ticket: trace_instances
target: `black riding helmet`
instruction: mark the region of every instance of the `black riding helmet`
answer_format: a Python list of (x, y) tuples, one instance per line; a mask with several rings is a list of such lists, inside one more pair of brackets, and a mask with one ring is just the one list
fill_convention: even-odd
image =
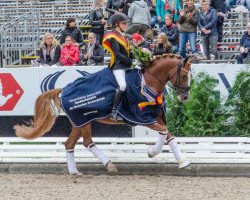
[(128, 19), (128, 17), (123, 13), (117, 13), (113, 15), (111, 19), (111, 24), (114, 25), (117, 23), (124, 21), (127, 21)]

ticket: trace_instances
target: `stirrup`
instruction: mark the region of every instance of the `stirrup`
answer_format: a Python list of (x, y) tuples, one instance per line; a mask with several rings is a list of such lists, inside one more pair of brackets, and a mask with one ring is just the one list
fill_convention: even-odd
[(114, 121), (118, 121), (123, 120), (118, 114), (116, 110), (112, 110), (112, 113), (110, 115), (110, 119)]

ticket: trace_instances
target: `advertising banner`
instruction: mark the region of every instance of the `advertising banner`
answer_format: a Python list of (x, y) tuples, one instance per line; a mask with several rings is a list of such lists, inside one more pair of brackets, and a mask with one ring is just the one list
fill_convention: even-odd
[[(36, 68), (28, 67), (30, 68), (0, 68), (0, 116), (29, 116), (33, 115), (34, 104), (37, 97), (42, 93), (51, 89), (65, 87), (69, 83), (73, 81), (77, 78), (86, 75), (86, 73), (94, 73), (104, 68), (102, 66), (79, 66), (75, 67), (58, 67)], [(192, 67), (192, 73), (197, 73), (201, 71), (204, 71), (218, 79), (219, 83), (218, 89), (220, 92), (222, 97), (228, 95), (228, 92), (233, 84), (237, 73), (246, 67), (243, 65), (221, 64), (193, 64)]]

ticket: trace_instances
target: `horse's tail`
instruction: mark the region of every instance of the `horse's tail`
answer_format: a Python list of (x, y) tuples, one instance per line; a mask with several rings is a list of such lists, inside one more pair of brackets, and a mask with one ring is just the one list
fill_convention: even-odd
[(59, 114), (60, 105), (60, 101), (58, 96), (61, 91), (63, 90), (59, 89), (54, 89), (46, 92), (40, 95), (37, 99), (35, 104), (35, 108), (34, 121), (29, 125), (16, 125), (13, 127), (15, 130), (17, 136), (20, 137), (27, 139), (35, 139), (35, 138), (43, 136), (46, 132), (50, 131), (55, 122), (56, 119), (58, 115), (55, 111), (57, 110)]

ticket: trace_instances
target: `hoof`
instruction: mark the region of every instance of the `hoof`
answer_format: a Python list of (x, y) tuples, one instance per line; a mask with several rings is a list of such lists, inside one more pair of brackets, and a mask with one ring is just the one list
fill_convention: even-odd
[(151, 158), (152, 158), (159, 154), (161, 151), (156, 151), (154, 148), (154, 146), (149, 146), (148, 151), (148, 157)]
[(78, 172), (72, 173), (69, 174), (72, 176), (76, 176), (74, 177), (83, 176), (83, 174), (77, 171)]
[(191, 171), (190, 162), (187, 160), (183, 160), (185, 159), (179, 161), (179, 169), (190, 169)]
[(118, 171), (115, 165), (110, 161), (109, 161), (106, 166), (107, 169), (109, 173), (116, 173)]

